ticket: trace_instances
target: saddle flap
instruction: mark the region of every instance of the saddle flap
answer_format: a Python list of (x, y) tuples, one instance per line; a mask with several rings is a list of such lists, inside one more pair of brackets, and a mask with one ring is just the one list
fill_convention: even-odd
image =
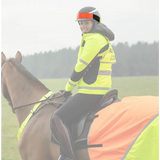
[[(104, 95), (98, 104), (96, 108), (94, 106), (93, 109), (85, 113), (85, 115), (83, 115), (83, 117), (76, 118), (73, 123), (72, 126), (72, 135), (74, 136), (74, 140), (75, 140), (79, 139), (80, 135), (82, 138), (83, 136), (81, 136), (82, 132), (84, 131), (85, 125), (87, 125), (87, 121), (90, 121), (90, 125), (91, 124), (96, 116), (95, 115), (97, 112), (113, 103), (114, 102), (118, 99), (118, 90), (116, 89), (114, 89), (110, 91)], [(88, 128), (89, 131), (89, 127), (87, 126)]]
[[(95, 115), (90, 113), (93, 113), (90, 111), (91, 112), (86, 112), (85, 116), (84, 114), (83, 117), (77, 118), (76, 119), (72, 124), (72, 133), (74, 140), (77, 140), (80, 136), (82, 137), (84, 136), (81, 136), (82, 132), (83, 132), (85, 127), (88, 121), (90, 123), (90, 125), (93, 121), (95, 117)], [(89, 129), (89, 128), (90, 127), (86, 128)]]

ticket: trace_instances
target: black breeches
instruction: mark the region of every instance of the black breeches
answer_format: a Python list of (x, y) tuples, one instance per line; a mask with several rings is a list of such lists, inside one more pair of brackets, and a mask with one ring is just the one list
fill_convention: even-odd
[(92, 95), (86, 94), (78, 93), (73, 96), (67, 101), (56, 111), (54, 115), (56, 115), (67, 125), (69, 125), (70, 122), (77, 117), (81, 116), (87, 111), (91, 110), (91, 108), (96, 106), (103, 96), (104, 95)]

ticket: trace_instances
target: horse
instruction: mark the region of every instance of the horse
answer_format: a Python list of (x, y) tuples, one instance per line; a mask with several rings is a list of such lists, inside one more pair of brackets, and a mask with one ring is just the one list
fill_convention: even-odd
[[(123, 98), (121, 101), (111, 104), (96, 113), (96, 118), (93, 120), (89, 129), (87, 142), (92, 147), (76, 149), (76, 153), (79, 160), (129, 160), (133, 159), (148, 160), (158, 160), (158, 126), (159, 110), (158, 105), (159, 101), (158, 97), (150, 96), (132, 96)], [(1, 71), (2, 93), (11, 106), (12, 112), (16, 114), (20, 129), (23, 125), (25, 120), (28, 115), (31, 115), (28, 122), (20, 132), (18, 139), (18, 146), (20, 155), (23, 160), (58, 160), (60, 153), (60, 146), (57, 142), (51, 141), (51, 135), (53, 135), (50, 125), (50, 120), (57, 108), (58, 104), (64, 101), (64, 98), (60, 92), (54, 94), (43, 84), (35, 77), (21, 64), (22, 60), (22, 55), (18, 51), (14, 58), (7, 60), (5, 55), (2, 51), (1, 56)], [(47, 93), (52, 97), (52, 104), (48, 99)], [(100, 147), (96, 147), (97, 143), (102, 145)], [(37, 107), (34, 111), (35, 104)]]

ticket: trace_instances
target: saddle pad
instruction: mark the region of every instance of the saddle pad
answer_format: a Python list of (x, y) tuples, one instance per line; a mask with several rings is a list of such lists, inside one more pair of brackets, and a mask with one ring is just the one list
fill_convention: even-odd
[(89, 134), (88, 141), (89, 145), (100, 144), (104, 147), (88, 148), (91, 160), (120, 160), (122, 159), (127, 160), (136, 159), (143, 160), (141, 159), (149, 160), (153, 159), (158, 160), (158, 141), (159, 143), (158, 136), (159, 136), (158, 129), (159, 100), (159, 97), (145, 96), (139, 97), (128, 97), (124, 98), (121, 102), (114, 103), (100, 111), (96, 114), (100, 116), (95, 119), (91, 126)]

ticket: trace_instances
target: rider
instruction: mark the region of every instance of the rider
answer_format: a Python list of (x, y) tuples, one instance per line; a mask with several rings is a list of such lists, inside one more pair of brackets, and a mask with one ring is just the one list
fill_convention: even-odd
[(112, 31), (103, 24), (101, 23), (101, 19), (99, 11), (93, 7), (84, 7), (78, 12), (77, 16), (77, 20), (81, 30), (82, 34), (82, 39), (79, 50), (77, 62), (75, 66), (74, 70), (70, 78), (65, 87), (64, 96), (66, 98), (71, 95), (71, 92), (77, 84), (78, 88), (78, 93), (73, 96), (60, 107), (55, 113), (52, 117), (52, 124), (55, 136), (58, 140), (61, 146), (62, 152), (63, 155), (59, 158), (60, 160), (64, 159), (76, 160), (75, 151), (72, 138), (69, 129), (68, 129), (73, 120), (77, 117), (82, 115), (96, 105), (107, 92), (110, 91), (112, 82), (111, 80), (112, 64), (116, 63), (115, 55), (110, 43), (109, 40), (111, 41), (114, 40), (114, 35)]

